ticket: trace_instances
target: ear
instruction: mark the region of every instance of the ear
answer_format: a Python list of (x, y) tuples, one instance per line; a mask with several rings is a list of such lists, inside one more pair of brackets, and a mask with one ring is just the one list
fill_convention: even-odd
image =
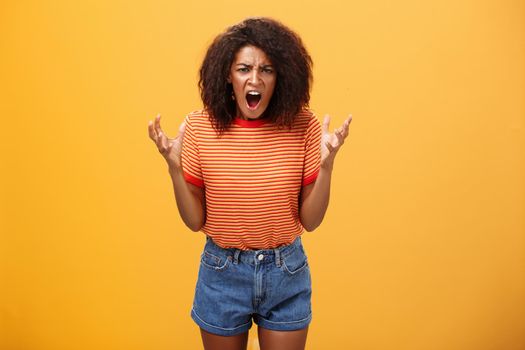
[(231, 74), (229, 74), (227, 78), (227, 82), (231, 84), (232, 82), (231, 78)]

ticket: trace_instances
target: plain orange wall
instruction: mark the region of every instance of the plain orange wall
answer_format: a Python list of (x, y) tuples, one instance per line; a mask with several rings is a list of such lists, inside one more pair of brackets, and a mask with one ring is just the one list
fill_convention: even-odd
[[(0, 90), (1, 136), (0, 348), (7, 350), (140, 350), (201, 349), (200, 334), (189, 315), (205, 234), (190, 232), (179, 217), (166, 164), (147, 135), (147, 122), (161, 112), (165, 131), (174, 136), (186, 113), (201, 107), (197, 87), (197, 72), (206, 47), (219, 32), (248, 16), (265, 15), (277, 18), (299, 32), (314, 59), (314, 80), (311, 105), (321, 119), (326, 112), (332, 115), (331, 131), (351, 112), (354, 117), (347, 141), (336, 158), (330, 206), (321, 228), (303, 235), (313, 278), (313, 317), (306, 349), (409, 350), (516, 350), (525, 348), (525, 9), (524, 1), (301, 1), (297, 0), (172, 2), (164, 1), (61, 1), (13, 1), (0, 4)], [(255, 325), (250, 332), (249, 349), (257, 349)]]

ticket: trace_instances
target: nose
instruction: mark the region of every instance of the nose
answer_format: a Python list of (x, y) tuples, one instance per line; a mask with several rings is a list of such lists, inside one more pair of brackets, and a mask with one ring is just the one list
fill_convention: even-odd
[(249, 81), (254, 85), (257, 85), (259, 83), (260, 79), (259, 73), (258, 69), (253, 69), (251, 73)]

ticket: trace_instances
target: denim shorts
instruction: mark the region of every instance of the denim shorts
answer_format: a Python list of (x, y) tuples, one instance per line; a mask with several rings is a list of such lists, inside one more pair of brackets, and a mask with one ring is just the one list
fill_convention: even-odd
[(246, 332), (252, 327), (252, 318), (258, 326), (272, 330), (285, 331), (304, 329), (312, 320), (311, 301), (311, 277), (307, 258), (299, 236), (290, 244), (267, 250), (241, 250), (234, 248), (225, 249), (220, 247), (207, 235), (200, 263), (191, 316), (198, 326), (211, 333), (223, 336), (230, 336)]

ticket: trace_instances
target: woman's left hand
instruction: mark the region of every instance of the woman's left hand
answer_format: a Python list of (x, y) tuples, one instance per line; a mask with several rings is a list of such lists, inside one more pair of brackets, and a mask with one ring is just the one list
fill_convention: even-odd
[(329, 133), (330, 116), (326, 114), (322, 126), (321, 149), (321, 167), (326, 168), (332, 169), (333, 167), (335, 156), (338, 151), (343, 144), (345, 139), (349, 133), (349, 126), (352, 120), (352, 115), (350, 114), (341, 127), (337, 128), (333, 133)]

